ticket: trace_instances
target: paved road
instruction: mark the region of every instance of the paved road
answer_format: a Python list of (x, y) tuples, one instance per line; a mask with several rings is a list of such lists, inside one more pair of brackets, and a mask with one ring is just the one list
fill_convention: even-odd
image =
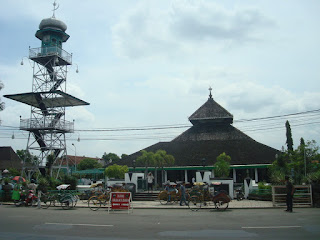
[(45, 239), (82, 240), (86, 239), (90, 240), (113, 239), (119, 240), (130, 239), (222, 239), (257, 239), (261, 240), (268, 239), (320, 239), (320, 209), (310, 208), (295, 209), (295, 213), (287, 213), (280, 209), (233, 209), (222, 212), (205, 210), (196, 212), (185, 209), (136, 209), (128, 215), (125, 211), (109, 213), (103, 209), (94, 212), (87, 208), (80, 208), (72, 210), (64, 210), (60, 208), (38, 209), (22, 207), (18, 208), (11, 205), (1, 205), (0, 210), (0, 240), (32, 239), (41, 240)]

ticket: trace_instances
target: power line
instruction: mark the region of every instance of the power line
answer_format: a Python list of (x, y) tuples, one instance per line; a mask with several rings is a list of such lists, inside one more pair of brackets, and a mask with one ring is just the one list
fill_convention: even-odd
[[(182, 124), (171, 124), (169, 125), (157, 125), (153, 126), (131, 127), (107, 128), (85, 129), (79, 129), (74, 132), (83, 132), (84, 135), (87, 132), (93, 132), (96, 134), (92, 137), (87, 135), (81, 137), (81, 140), (136, 140), (161, 139), (167, 139), (176, 137), (172, 131), (163, 133), (157, 130), (170, 130), (186, 128), (192, 127), (190, 125)], [(320, 122), (314, 120), (319, 120), (320, 109), (274, 116), (257, 118), (235, 120), (234, 122), (237, 126), (237, 124), (242, 124), (247, 123), (251, 125), (239, 127), (241, 130), (246, 132), (271, 131), (275, 130), (284, 129), (284, 125), (281, 119), (285, 118), (290, 119), (291, 126), (296, 127), (319, 124)], [(0, 130), (5, 132), (0, 138), (10, 138), (13, 130), (15, 134), (17, 139), (27, 139), (27, 137), (23, 134), (25, 131), (20, 130), (19, 127), (11, 126), (6, 126), (0, 125)], [(99, 137), (97, 137), (96, 133), (105, 133), (107, 132), (120, 132), (127, 135), (102, 135)], [(129, 133), (125, 133), (129, 131), (153, 131), (149, 135), (144, 133), (138, 134)], [(20, 137), (17, 135), (22, 133), (23, 137)]]
[(252, 121), (263, 120), (279, 118), (290, 116), (293, 116), (305, 114), (316, 112), (320, 112), (320, 109), (315, 109), (317, 110), (313, 110), (301, 112), (288, 114), (282, 115), (273, 116), (269, 117), (256, 118), (248, 119), (242, 119), (236, 120), (233, 122), (245, 122)]

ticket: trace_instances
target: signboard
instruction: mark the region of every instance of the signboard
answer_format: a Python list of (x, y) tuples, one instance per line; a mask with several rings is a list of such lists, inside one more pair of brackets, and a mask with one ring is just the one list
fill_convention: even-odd
[[(132, 205), (131, 203), (132, 201), (131, 192), (111, 192), (110, 203), (109, 207), (110, 206), (112, 210), (128, 210), (132, 209)], [(110, 207), (109, 209), (108, 207), (108, 213), (109, 211)]]

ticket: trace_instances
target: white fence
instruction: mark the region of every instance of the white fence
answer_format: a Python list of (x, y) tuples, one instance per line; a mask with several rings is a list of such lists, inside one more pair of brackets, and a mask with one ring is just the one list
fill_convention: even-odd
[[(312, 190), (311, 185), (295, 185), (295, 192), (293, 198), (293, 206), (312, 206)], [(284, 206), (286, 206), (286, 186), (284, 185), (278, 185), (276, 186), (272, 186), (272, 194), (273, 206), (279, 207)]]

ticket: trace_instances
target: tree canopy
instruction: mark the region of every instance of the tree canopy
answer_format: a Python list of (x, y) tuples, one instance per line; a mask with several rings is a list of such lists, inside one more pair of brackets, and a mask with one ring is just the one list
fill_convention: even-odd
[(140, 165), (147, 167), (154, 166), (155, 162), (154, 153), (152, 152), (148, 152), (144, 150), (141, 151), (141, 157), (140, 155), (137, 159), (137, 164)]
[(127, 173), (129, 171), (127, 166), (125, 165), (121, 165), (113, 164), (105, 169), (105, 173), (107, 177), (112, 178), (120, 179), (124, 179), (125, 173)]
[(103, 161), (104, 159), (105, 165), (107, 165), (117, 163), (119, 163), (120, 159), (120, 158), (117, 154), (113, 153), (108, 153), (108, 154), (105, 152), (102, 157)]
[(289, 151), (293, 151), (293, 142), (291, 129), (289, 121), (287, 120), (285, 124), (286, 128), (286, 135), (287, 141), (286, 139), (287, 148)]
[(230, 165), (231, 157), (224, 152), (217, 157), (217, 161), (214, 165), (214, 172), (216, 177), (228, 177), (230, 172)]
[[(277, 184), (282, 183), (285, 176), (291, 176), (295, 184), (300, 184), (309, 182), (314, 181), (320, 181), (320, 164), (319, 166), (320, 159), (319, 148), (314, 140), (305, 142), (302, 138), (299, 146), (295, 149), (291, 151), (289, 150), (282, 152), (273, 163), (270, 167), (270, 174), (271, 182)], [(319, 176), (318, 179), (314, 176)]]
[(96, 159), (87, 158), (83, 159), (77, 166), (77, 169), (80, 170), (92, 169), (101, 168), (103, 167)]
[(167, 153), (165, 150), (158, 150), (154, 153), (155, 152), (150, 152), (143, 150), (142, 149), (141, 154), (137, 159), (137, 164), (140, 165), (147, 167), (153, 166), (158, 167), (170, 166), (174, 165), (175, 161), (175, 159), (172, 155), (168, 154)]
[(33, 164), (37, 162), (38, 161), (38, 157), (33, 155), (34, 154), (32, 154), (27, 150), (21, 149), (23, 150), (17, 150), (16, 152), (20, 159), (26, 162), (27, 163), (31, 163)]
[(165, 150), (157, 150), (155, 154), (154, 155), (154, 162), (156, 166), (160, 168), (166, 166), (170, 166), (174, 165), (175, 159), (172, 155), (168, 154), (167, 153)]
[(49, 172), (50, 176), (52, 176), (52, 172), (51, 169), (54, 163), (55, 159), (55, 155), (52, 153), (48, 155), (46, 159), (47, 160), (46, 165), (48, 169), (48, 174)]

